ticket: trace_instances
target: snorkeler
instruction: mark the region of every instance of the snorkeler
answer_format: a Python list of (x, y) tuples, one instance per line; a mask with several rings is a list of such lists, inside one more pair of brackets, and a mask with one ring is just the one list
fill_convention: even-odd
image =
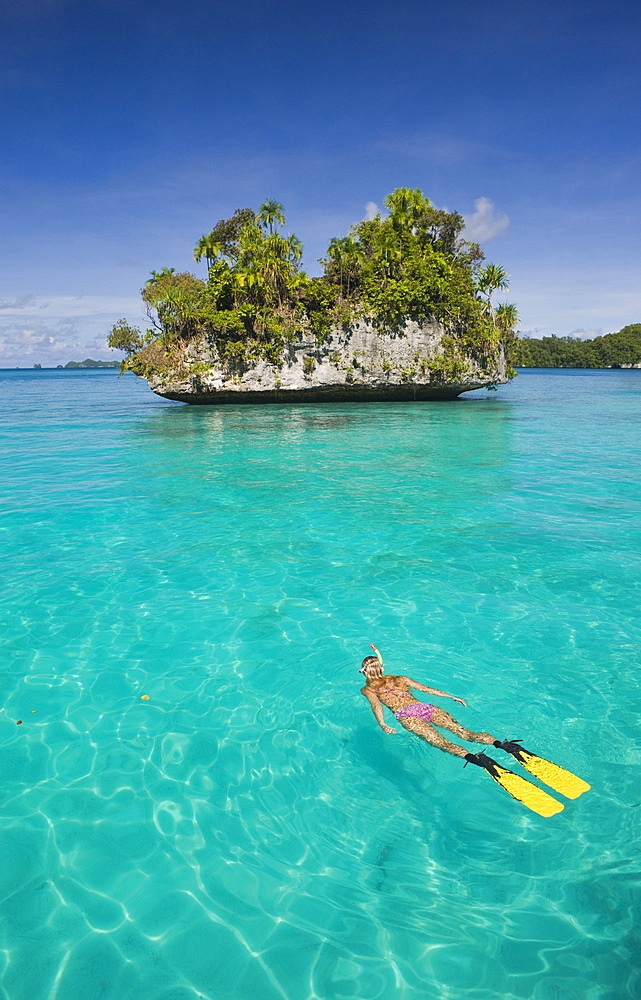
[(378, 724), (385, 733), (396, 733), (395, 729), (384, 722), (383, 705), (390, 709), (403, 727), (437, 748), (485, 769), (497, 783), (516, 799), (545, 818), (559, 812), (565, 807), (537, 786), (503, 767), (482, 751), (474, 754), (440, 734), (435, 727), (440, 727), (464, 740), (501, 749), (514, 756), (525, 769), (557, 791), (569, 798), (576, 798), (591, 787), (586, 782), (555, 764), (524, 749), (517, 740), (500, 741), (488, 733), (476, 733), (464, 727), (448, 712), (436, 706), (418, 701), (409, 690), (411, 688), (435, 696), (449, 698), (466, 707), (466, 702), (462, 699), (422, 684), (406, 676), (384, 675), (382, 655), (372, 643), (376, 655), (365, 657), (359, 672), (364, 673), (366, 684), (360, 691), (368, 700)]

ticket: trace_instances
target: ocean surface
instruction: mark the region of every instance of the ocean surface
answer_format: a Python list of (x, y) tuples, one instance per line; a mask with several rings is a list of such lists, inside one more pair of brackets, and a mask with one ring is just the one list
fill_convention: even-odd
[[(156, 398), (142, 380), (108, 371), (0, 371), (2, 695), (0, 721), (0, 999), (13, 1000), (637, 1000), (641, 993), (640, 878), (641, 777), (639, 664), (641, 549), (641, 371), (524, 371), (508, 386), (447, 402), (191, 408)], [(429, 747), (405, 731), (384, 735), (361, 695), (358, 668), (372, 641), (380, 647), (389, 672), (401, 672), (468, 700), (468, 709), (440, 699), (468, 727), (513, 739), (578, 773), (594, 787), (552, 819), (542, 819), (511, 798), (485, 772)], [(501, 763), (522, 771), (513, 759), (496, 750)]]

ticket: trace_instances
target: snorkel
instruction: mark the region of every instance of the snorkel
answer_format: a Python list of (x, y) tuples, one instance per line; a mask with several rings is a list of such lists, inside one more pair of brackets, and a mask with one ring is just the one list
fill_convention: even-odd
[(375, 645), (370, 643), (370, 647), (374, 650), (375, 655), (378, 660), (381, 667), (382, 668), (384, 664), (383, 662), (383, 658), (380, 652), (376, 646)]

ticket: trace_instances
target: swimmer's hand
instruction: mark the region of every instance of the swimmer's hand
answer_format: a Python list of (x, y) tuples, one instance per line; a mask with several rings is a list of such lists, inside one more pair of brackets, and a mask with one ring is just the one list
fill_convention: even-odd
[(467, 705), (466, 701), (460, 698), (454, 697), (453, 696), (453, 700), (457, 703), (462, 705), (467, 708)]
[(392, 734), (397, 732), (398, 731), (394, 728), (384, 723), (381, 726), (382, 730), (387, 734)]

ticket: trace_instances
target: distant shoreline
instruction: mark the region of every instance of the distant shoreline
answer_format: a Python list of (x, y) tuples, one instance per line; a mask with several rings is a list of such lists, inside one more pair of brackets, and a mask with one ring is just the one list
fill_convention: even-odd
[(64, 365), (60, 364), (55, 366), (44, 366), (37, 364), (26, 366), (16, 366), (0, 369), (1, 370), (20, 370), (39, 371), (100, 369), (116, 369), (120, 368), (120, 361), (106, 361), (87, 359), (82, 362), (71, 361)]

